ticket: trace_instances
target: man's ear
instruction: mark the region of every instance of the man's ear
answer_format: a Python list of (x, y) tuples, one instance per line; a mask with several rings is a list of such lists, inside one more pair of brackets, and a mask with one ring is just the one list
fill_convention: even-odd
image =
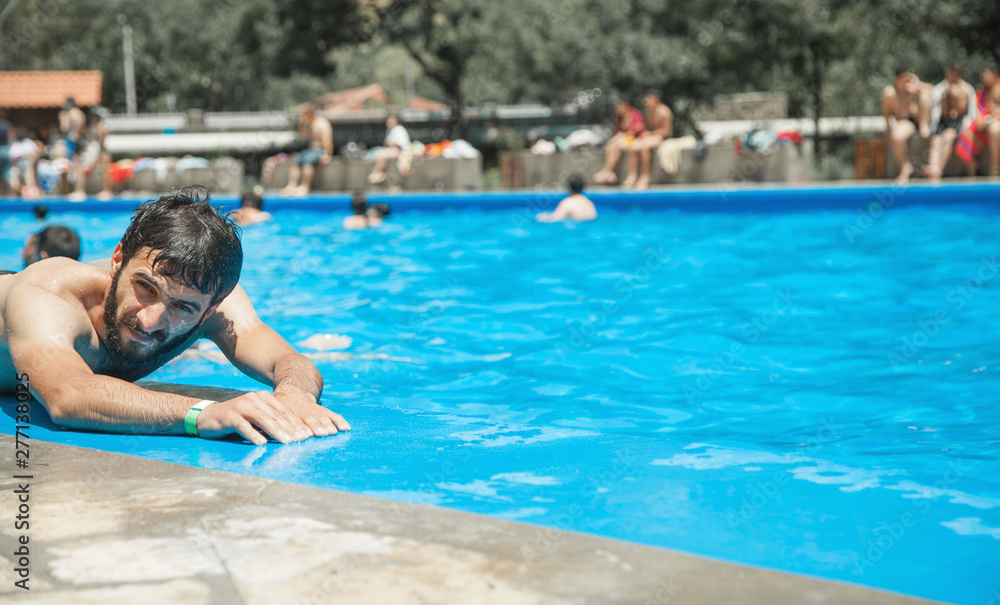
[(119, 242), (116, 247), (112, 255), (111, 260), (111, 272), (112, 274), (116, 273), (119, 269), (121, 265), (123, 257), (122, 248), (121, 242)]
[(204, 317), (202, 321), (206, 321), (214, 315), (218, 307), (218, 303), (209, 307), (209, 308), (206, 312)]

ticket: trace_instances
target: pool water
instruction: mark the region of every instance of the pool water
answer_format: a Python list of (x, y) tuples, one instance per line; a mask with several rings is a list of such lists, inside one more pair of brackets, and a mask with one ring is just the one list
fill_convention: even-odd
[[(370, 232), (344, 232), (337, 213), (279, 209), (276, 222), (245, 229), (243, 284), (265, 322), (313, 357), (326, 379), (323, 402), (346, 416), (353, 432), (289, 446), (196, 441), (179, 437), (128, 437), (60, 432), (39, 418), (33, 437), (389, 498), (402, 503), (432, 504), (526, 522), (666, 547), (723, 559), (962, 603), (987, 603), (1000, 594), (1000, 326), (1000, 270), (994, 208), (971, 206), (890, 208), (873, 216), (842, 210), (726, 214), (671, 211), (605, 211), (597, 222), (582, 225), (534, 224), (527, 207), (481, 212), (405, 212)], [(207, 350), (185, 355), (149, 378), (158, 381), (252, 389), (259, 387)], [(82, 231), (86, 260), (108, 257), (129, 219), (126, 215), (64, 214), (57, 219)], [(19, 215), (3, 216), (0, 267), (18, 267), (20, 242), (36, 225)], [(544, 556), (553, 536), (540, 531), (538, 540), (522, 548), (527, 564)]]

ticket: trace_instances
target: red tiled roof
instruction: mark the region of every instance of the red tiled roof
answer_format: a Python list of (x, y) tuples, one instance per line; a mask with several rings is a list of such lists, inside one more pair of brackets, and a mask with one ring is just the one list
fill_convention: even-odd
[(73, 97), (78, 107), (88, 107), (100, 104), (102, 95), (102, 72), (98, 71), (0, 71), (0, 108), (55, 108), (63, 105), (67, 97)]

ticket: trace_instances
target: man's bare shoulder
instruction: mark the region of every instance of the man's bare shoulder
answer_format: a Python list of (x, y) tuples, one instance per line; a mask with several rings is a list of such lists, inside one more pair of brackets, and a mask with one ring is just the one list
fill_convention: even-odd
[(14, 276), (4, 299), (5, 304), (12, 296), (19, 301), (36, 300), (40, 303), (46, 299), (58, 298), (74, 305), (79, 304), (84, 309), (97, 302), (102, 302), (105, 294), (104, 290), (110, 279), (110, 271), (62, 257), (54, 257), (34, 263)]
[(314, 131), (323, 133), (328, 132), (332, 132), (332, 125), (330, 121), (324, 117), (317, 115), (314, 120), (313, 125)]
[(89, 331), (90, 322), (88, 312), (91, 307), (103, 301), (104, 287), (110, 279), (109, 272), (67, 258), (53, 257), (33, 264), (10, 278), (11, 282), (0, 294), (0, 304), (3, 308), (4, 330), (9, 334), (16, 326), (17, 318), (27, 321), (32, 317), (44, 317), (46, 322), (56, 322), (65, 330), (75, 333), (77, 327), (84, 332)]

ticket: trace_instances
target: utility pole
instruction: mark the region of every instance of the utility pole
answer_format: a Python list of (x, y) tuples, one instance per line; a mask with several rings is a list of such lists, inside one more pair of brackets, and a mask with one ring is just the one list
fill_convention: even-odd
[(9, 15), (18, 4), (19, 0), (10, 0), (3, 10), (0, 14), (0, 71), (6, 71), (6, 62), (4, 46), (5, 44), (3, 32), (4, 23)]
[(414, 84), (413, 61), (411, 55), (407, 52), (405, 56), (405, 84), (406, 106), (407, 110), (412, 107), (414, 95)]
[(118, 21), (122, 27), (122, 34), (124, 61), (124, 73), (126, 93), (126, 115), (133, 116), (137, 114), (137, 102), (135, 84), (135, 77), (133, 57), (132, 28), (127, 22), (125, 15), (119, 14)]

